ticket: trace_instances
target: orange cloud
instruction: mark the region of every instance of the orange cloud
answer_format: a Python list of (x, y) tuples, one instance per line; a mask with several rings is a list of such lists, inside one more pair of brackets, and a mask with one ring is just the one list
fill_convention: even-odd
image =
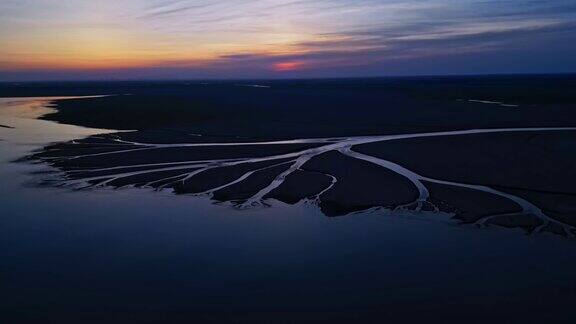
[(297, 70), (303, 67), (304, 66), (304, 62), (296, 61), (292, 61), (290, 62), (282, 62), (274, 64), (273, 68), (275, 71), (282, 72)]

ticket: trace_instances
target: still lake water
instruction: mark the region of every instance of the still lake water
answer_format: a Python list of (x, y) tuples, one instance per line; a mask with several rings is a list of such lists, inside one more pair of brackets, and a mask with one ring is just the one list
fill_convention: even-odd
[(0, 124), (15, 127), (0, 129), (0, 265), (3, 302), (0, 307), (1, 323), (143, 323), (154, 322), (163, 323), (203, 321), (289, 322), (293, 320), (391, 321), (474, 322), (574, 322), (576, 318), (576, 241), (547, 234), (527, 236), (520, 231), (497, 228), (480, 229), (456, 225), (442, 214), (396, 214), (377, 212), (328, 219), (312, 206), (300, 205), (237, 211), (202, 199), (163, 192), (142, 193), (140, 189), (84, 191), (39, 187), (35, 185), (42, 176), (31, 172), (47, 170), (45, 166), (10, 162), (50, 142), (68, 140), (106, 131), (89, 129), (32, 119), (29, 101), (14, 109), (13, 101), (2, 99), (0, 103)]

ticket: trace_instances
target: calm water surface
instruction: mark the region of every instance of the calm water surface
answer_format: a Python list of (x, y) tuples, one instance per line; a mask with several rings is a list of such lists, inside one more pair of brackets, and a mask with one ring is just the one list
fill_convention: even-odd
[(326, 218), (315, 207), (302, 205), (238, 211), (198, 198), (153, 192), (143, 195), (141, 190), (104, 190), (87, 192), (50, 188), (40, 188), (35, 185), (42, 176), (32, 172), (49, 170), (44, 166), (10, 162), (50, 142), (73, 139), (105, 131), (89, 129), (30, 119), (26, 104), (6, 110), (8, 100), (0, 100), (0, 124), (16, 128), (0, 128), (0, 262), (3, 302), (0, 307), (4, 323), (128, 323), (164, 323), (202, 321), (288, 322), (292, 320), (363, 321), (389, 319), (393, 322), (415, 321), (468, 322), (574, 322), (576, 318), (576, 241), (545, 234), (528, 236), (519, 231), (494, 228), (480, 229), (455, 225), (446, 215), (393, 214), (382, 212)]

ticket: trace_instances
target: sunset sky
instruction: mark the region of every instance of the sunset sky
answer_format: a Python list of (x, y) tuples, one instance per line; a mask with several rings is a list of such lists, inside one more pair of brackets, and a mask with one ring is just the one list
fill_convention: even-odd
[(445, 74), (576, 72), (576, 2), (572, 0), (531, 1), (505, 0), (309, 0), (97, 0), (0, 0), (0, 80), (103, 79), (273, 78)]

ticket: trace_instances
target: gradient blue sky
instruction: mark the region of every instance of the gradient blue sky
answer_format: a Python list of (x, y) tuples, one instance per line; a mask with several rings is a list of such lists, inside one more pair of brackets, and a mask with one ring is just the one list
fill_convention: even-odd
[(207, 1), (195, 0), (0, 0), (0, 80), (111, 79), (287, 78), (443, 74), (514, 73), (554, 73), (576, 72), (576, 1), (462, 0), (233, 0)]

